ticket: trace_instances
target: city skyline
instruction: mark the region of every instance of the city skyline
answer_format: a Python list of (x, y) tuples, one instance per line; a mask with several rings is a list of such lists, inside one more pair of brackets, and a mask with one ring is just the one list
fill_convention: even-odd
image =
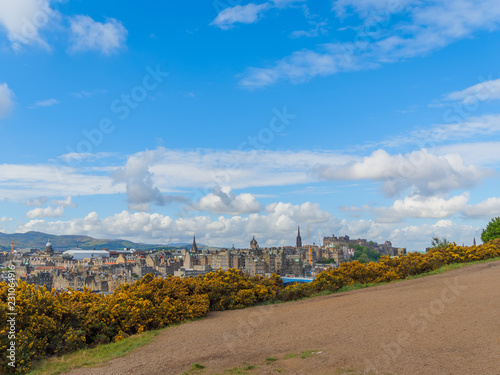
[(500, 37), (500, 4), (494, 1), (333, 1), (320, 4), (304, 0), (200, 2), (194, 10), (192, 4), (47, 1), (24, 0), (0, 5), (0, 232), (40, 231), (55, 234), (88, 235), (97, 238), (117, 238), (146, 243), (189, 242), (195, 233), (200, 244), (245, 247), (254, 235), (262, 246), (293, 245), (298, 225), (302, 226), (302, 243), (308, 243), (304, 228), (311, 227), (311, 244), (333, 233), (382, 242), (387, 240), (409, 250), (425, 250), (434, 235), (471, 246), (492, 217), (499, 216), (500, 126), (500, 73), (497, 44)]

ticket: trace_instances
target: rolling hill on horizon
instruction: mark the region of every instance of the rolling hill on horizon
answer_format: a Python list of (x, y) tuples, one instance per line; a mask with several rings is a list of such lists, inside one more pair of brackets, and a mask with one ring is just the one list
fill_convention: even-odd
[[(11, 241), (18, 242), (14, 244), (15, 249), (37, 248), (41, 249), (45, 248), (47, 241), (50, 241), (55, 251), (62, 251), (78, 247), (84, 249), (101, 249), (105, 248), (109, 250), (119, 250), (125, 248), (130, 248), (147, 250), (158, 247), (166, 248), (167, 244), (152, 244), (136, 243), (131, 241), (119, 239), (96, 239), (90, 236), (78, 235), (56, 235), (33, 231), (23, 233), (16, 233), (8, 234), (0, 232), (0, 250), (10, 250)], [(170, 248), (177, 248), (189, 245), (188, 243), (174, 243), (167, 246)], [(199, 244), (200, 248), (205, 245)]]

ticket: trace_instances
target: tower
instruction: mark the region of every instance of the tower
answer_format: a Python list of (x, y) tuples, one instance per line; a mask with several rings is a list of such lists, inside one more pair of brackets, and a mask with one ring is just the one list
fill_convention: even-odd
[(302, 240), (300, 234), (300, 227), (298, 227), (298, 234), (296, 240), (296, 248), (301, 248), (302, 246)]
[(51, 242), (50, 244), (50, 240), (49, 239), (45, 247), (45, 254), (49, 255), (49, 256), (54, 254), (54, 252)]
[(250, 243), (250, 249), (253, 250), (257, 250), (258, 246), (257, 240), (256, 242), (254, 235), (253, 238)]
[(198, 250), (195, 239), (195, 234), (193, 237), (193, 243), (191, 249), (191, 253), (196, 254), (198, 253)]
[(473, 245), (476, 246), (476, 240), (474, 235)]

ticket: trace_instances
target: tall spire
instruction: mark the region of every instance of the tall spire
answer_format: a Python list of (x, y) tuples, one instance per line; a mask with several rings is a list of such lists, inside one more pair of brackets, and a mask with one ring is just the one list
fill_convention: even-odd
[(302, 240), (300, 234), (300, 228), (298, 225), (298, 233), (296, 241), (296, 247), (298, 248), (302, 247)]
[(476, 240), (474, 235), (473, 245), (476, 246)]
[(191, 252), (195, 254), (198, 253), (198, 250), (195, 239), (195, 234), (193, 237), (193, 243), (191, 248)]

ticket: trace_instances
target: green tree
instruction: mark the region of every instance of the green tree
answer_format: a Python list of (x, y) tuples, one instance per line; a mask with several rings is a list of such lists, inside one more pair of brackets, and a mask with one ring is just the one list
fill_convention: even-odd
[(335, 263), (336, 263), (334, 259), (332, 258), (328, 258), (322, 257), (318, 259), (318, 263), (328, 264)]
[(491, 219), (491, 220), (485, 229), (482, 231), (481, 238), (484, 244), (485, 243), (496, 238), (500, 238), (500, 217), (498, 217)]
[(440, 238), (436, 236), (432, 238), (431, 244), (431, 248), (434, 249), (439, 249), (448, 247), (450, 245), (449, 241), (445, 238)]

